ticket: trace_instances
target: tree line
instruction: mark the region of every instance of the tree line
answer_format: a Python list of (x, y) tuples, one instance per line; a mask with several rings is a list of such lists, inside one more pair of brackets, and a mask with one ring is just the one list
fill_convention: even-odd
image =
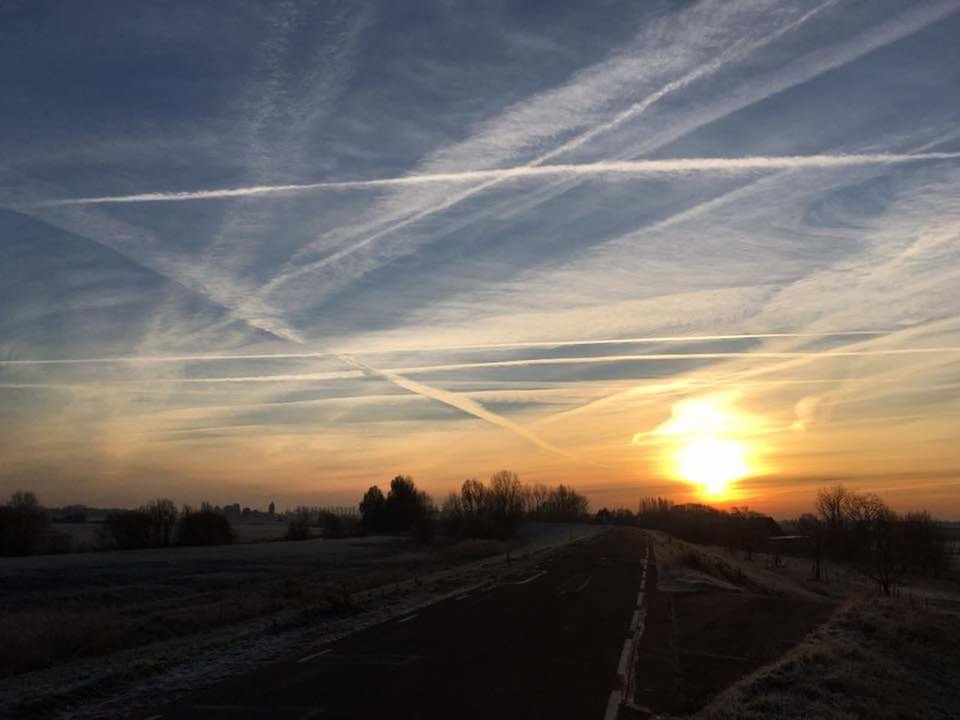
[(430, 542), (439, 529), (448, 538), (490, 538), (505, 539), (513, 536), (523, 521), (573, 522), (587, 519), (588, 500), (572, 488), (561, 484), (553, 488), (540, 484), (529, 486), (522, 483), (515, 472), (503, 470), (493, 474), (486, 484), (474, 478), (465, 479), (459, 492), (451, 492), (438, 509), (430, 495), (418, 489), (410, 476), (398, 475), (392, 480), (386, 495), (376, 486), (370, 487), (363, 496), (359, 505), (361, 523), (369, 532), (395, 532), (410, 531), (419, 542)]
[[(159, 498), (136, 509), (111, 511), (107, 513), (98, 531), (98, 549), (138, 549), (173, 546), (189, 546), (227, 544), (235, 540), (235, 533), (227, 517), (205, 502), (198, 510), (186, 505), (179, 509), (171, 499)], [(8, 556), (70, 552), (71, 546), (69, 534), (51, 528), (48, 513), (40, 504), (34, 492), (17, 490), (8, 502), (0, 505), (0, 556)]]
[(897, 514), (877, 494), (856, 492), (840, 484), (822, 488), (817, 492), (813, 511), (792, 520), (777, 522), (770, 517), (743, 507), (735, 507), (728, 511), (697, 503), (677, 504), (666, 498), (654, 497), (641, 499), (636, 513), (628, 509), (600, 509), (595, 518), (601, 522), (627, 524), (663, 531), (691, 542), (724, 546), (732, 550), (742, 550), (748, 559), (754, 551), (764, 550), (773, 554), (804, 554), (810, 559), (813, 579), (820, 580), (825, 578), (825, 559), (850, 564), (876, 583), (881, 594), (892, 594), (904, 575), (910, 572), (940, 576), (949, 568), (951, 559), (947, 532), (926, 510)]
[(820, 489), (816, 496), (814, 513), (807, 513), (790, 523), (790, 527), (807, 538), (814, 576), (819, 580), (823, 574), (823, 559), (852, 563), (865, 575), (875, 581), (882, 594), (889, 595), (907, 572), (941, 576), (950, 566), (949, 538), (926, 510), (897, 514), (878, 496), (872, 493), (859, 493), (839, 484)]

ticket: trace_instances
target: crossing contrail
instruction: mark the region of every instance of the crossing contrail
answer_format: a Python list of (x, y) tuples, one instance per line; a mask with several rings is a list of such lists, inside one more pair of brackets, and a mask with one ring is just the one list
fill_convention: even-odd
[(731, 174), (789, 169), (823, 169), (875, 165), (884, 165), (960, 159), (960, 153), (933, 152), (912, 154), (826, 154), (799, 156), (755, 156), (735, 158), (687, 158), (597, 162), (580, 164), (526, 165), (507, 168), (435, 173), (363, 180), (330, 181), (304, 184), (265, 185), (193, 191), (153, 192), (136, 194), (59, 199), (40, 203), (43, 207), (79, 205), (196, 201), (281, 194), (368, 189), (434, 184), (467, 183), (489, 180), (517, 180), (530, 178), (574, 176), (628, 176), (639, 177), (699, 173)]
[[(353, 348), (348, 351), (355, 355), (376, 355), (413, 352), (434, 352), (506, 349), (522, 349), (685, 342), (707, 342), (752, 339), (811, 338), (858, 336), (878, 336), (893, 332), (888, 330), (861, 330), (857, 331), (816, 332), (795, 333), (783, 332), (640, 337), (501, 342), (375, 348)], [(274, 353), (202, 354), (76, 358), (40, 358), (0, 359), (0, 366), (23, 366), (109, 364), (147, 365), (151, 364), (271, 360), (336, 358), (337, 354), (331, 350)]]

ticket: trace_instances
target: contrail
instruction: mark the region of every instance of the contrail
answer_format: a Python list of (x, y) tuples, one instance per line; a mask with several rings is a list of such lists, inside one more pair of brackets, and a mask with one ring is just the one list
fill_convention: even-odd
[[(641, 361), (680, 361), (710, 359), (754, 358), (759, 359), (811, 360), (854, 357), (874, 357), (960, 353), (960, 346), (826, 351), (750, 351), (630, 354), (495, 360), (376, 369), (341, 354), (334, 355), (337, 359), (359, 369), (355, 371), (343, 371), (236, 376), (112, 380), (110, 384), (145, 384), (168, 383), (178, 384), (288, 382), (353, 379), (372, 373), (391, 381), (400, 375), (425, 374), (470, 369), (502, 368), (553, 365), (604, 364)], [(73, 386), (99, 383), (74, 383)], [(26, 387), (30, 384), (17, 384), (16, 387)], [(0, 385), (0, 387), (12, 387), (15, 385)], [(405, 383), (415, 382), (404, 378)]]
[[(768, 84), (751, 92), (736, 93), (719, 108), (705, 114), (701, 113), (693, 120), (669, 131), (643, 149), (643, 153), (651, 152), (706, 124), (717, 120), (772, 95), (811, 79), (909, 35), (957, 11), (959, 4), (954, 0), (945, 0), (932, 6), (905, 13), (863, 33), (854, 39), (853, 46), (845, 45), (812, 55), (810, 61), (788, 66), (783, 74), (775, 76)], [(417, 212), (318, 261), (292, 269), (277, 277), (262, 288), (262, 292), (269, 292), (292, 279), (328, 266), (350, 255), (379, 238), (448, 208), (499, 182), (492, 180), (466, 190), (437, 204)], [(608, 130), (629, 118), (640, 114), (664, 96), (710, 74), (725, 64), (717, 62), (729, 54), (725, 52), (713, 61), (666, 85), (655, 93), (632, 106), (609, 122), (597, 127), (598, 132)], [(802, 24), (834, 3), (827, 2), (759, 42), (746, 47), (747, 51), (756, 50)], [(549, 159), (590, 139), (592, 130), (533, 160), (528, 165), (541, 165)], [(731, 59), (737, 59), (741, 53), (731, 53)]]
[[(886, 335), (892, 330), (800, 333), (754, 333), (687, 336), (663, 336), (566, 340), (503, 342), (467, 344), (454, 344), (431, 346), (372, 349), (350, 349), (351, 353), (357, 355), (376, 355), (415, 352), (441, 352), (459, 350), (515, 349), (640, 344), (670, 342), (704, 342), (749, 339), (806, 338)], [(87, 364), (149, 364), (300, 359), (321, 358), (325, 357), (338, 358), (338, 353), (331, 351), (305, 351), (301, 352), (230, 354), (203, 354), (85, 358), (35, 359), (12, 359), (0, 360), (0, 366), (29, 366)]]
[(525, 165), (508, 168), (436, 173), (364, 180), (334, 181), (303, 184), (267, 185), (180, 192), (154, 192), (126, 195), (88, 197), (54, 200), (40, 204), (44, 207), (78, 205), (192, 201), (306, 192), (336, 191), (419, 185), (566, 176), (633, 176), (640, 177), (695, 173), (738, 173), (788, 169), (823, 169), (958, 159), (960, 153), (935, 152), (912, 154), (858, 154), (790, 156), (757, 156), (733, 158), (683, 158), (544, 165), (537, 166)]
[(470, 399), (457, 394), (414, 381), (388, 370), (377, 370), (351, 357), (339, 356), (340, 360), (357, 368), (365, 375), (384, 379), (393, 384), (422, 396), (430, 398), (490, 423), (508, 430), (547, 451), (576, 462), (583, 462), (583, 460), (547, 442), (534, 433), (504, 417), (488, 410), (482, 405)]

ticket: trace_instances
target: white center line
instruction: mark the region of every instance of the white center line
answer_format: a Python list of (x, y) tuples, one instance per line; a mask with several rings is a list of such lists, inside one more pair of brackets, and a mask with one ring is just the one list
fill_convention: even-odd
[(419, 616), (417, 614), (413, 614), (399, 620), (398, 623), (404, 623), (410, 621), (414, 619)]
[(604, 716), (604, 720), (616, 720), (618, 716), (621, 703), (621, 694), (619, 690), (613, 690), (610, 695)]
[(299, 663), (304, 663), (321, 656), (327, 654), (331, 652), (330, 648), (326, 649), (304, 657), (297, 661)]
[(528, 583), (546, 574), (546, 571), (541, 571), (521, 581), (505, 583), (503, 584), (510, 585), (523, 585)]

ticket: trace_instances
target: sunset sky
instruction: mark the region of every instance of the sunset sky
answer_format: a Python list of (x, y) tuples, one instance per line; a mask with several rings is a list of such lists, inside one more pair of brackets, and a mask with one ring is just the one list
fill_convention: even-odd
[(135, 505), (156, 496), (256, 505), (355, 502), (364, 488), (402, 472), (439, 498), (467, 478), (511, 467), (525, 482), (570, 482), (600, 506), (629, 505), (650, 494), (749, 506), (783, 516), (805, 511), (817, 487), (835, 481), (878, 493), (898, 510), (926, 507), (944, 518), (960, 515), (960, 1), (522, 2), (167, 2), (5, 1), (0, 12), (0, 495), (29, 487), (47, 504)]

